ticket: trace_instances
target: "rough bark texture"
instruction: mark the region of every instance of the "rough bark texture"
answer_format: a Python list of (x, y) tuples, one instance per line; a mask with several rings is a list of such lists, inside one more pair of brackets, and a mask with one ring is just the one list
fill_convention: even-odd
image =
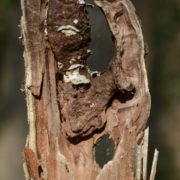
[[(135, 13), (135, 9), (129, 0), (120, 0), (112, 3), (96, 1), (96, 3), (103, 11), (109, 25), (116, 48), (116, 56), (112, 58), (108, 67), (103, 73), (95, 72), (91, 72), (86, 66), (86, 59), (92, 53), (87, 47), (90, 40), (90, 27), (89, 18), (86, 13), (86, 3), (82, 0), (75, 1), (73, 0), (21, 0), (23, 15), (21, 21), (21, 32), (23, 44), (25, 48), (24, 55), (26, 72), (24, 86), (26, 97), (28, 111), (29, 133), (24, 154), (24, 168), (26, 179), (63, 180), (112, 180), (117, 179), (126, 180), (141, 179), (141, 175), (146, 180), (147, 156), (147, 143), (148, 135), (144, 137), (144, 131), (150, 110), (150, 97), (144, 60), (145, 55), (143, 38), (140, 23)], [(108, 132), (115, 143), (116, 150), (113, 159), (101, 169), (95, 159), (95, 146), (102, 136)]]

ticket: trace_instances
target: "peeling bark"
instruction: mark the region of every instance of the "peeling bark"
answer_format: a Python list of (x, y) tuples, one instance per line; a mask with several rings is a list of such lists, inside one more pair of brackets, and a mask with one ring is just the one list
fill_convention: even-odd
[[(23, 15), (21, 21), (21, 33), (23, 44), (25, 48), (24, 52), (25, 66), (26, 71), (24, 85), (28, 111), (29, 133), (24, 154), (24, 168), (26, 180), (32, 179), (57, 180), (63, 179), (72, 180), (102, 180), (119, 179), (126, 180), (141, 179), (141, 173), (146, 180), (147, 162), (147, 135), (143, 136), (150, 110), (150, 97), (144, 58), (147, 53), (145, 50), (141, 28), (139, 21), (135, 13), (135, 8), (129, 0), (121, 0), (111, 3), (98, 1), (94, 1), (102, 10), (106, 18), (113, 37), (116, 49), (116, 56), (112, 58), (107, 68), (103, 73), (95, 72), (91, 72), (86, 66), (86, 61), (91, 52), (87, 47), (90, 40), (90, 27), (89, 18), (86, 13), (86, 3), (82, 0), (75, 1), (73, 0), (63, 1), (55, 0), (32, 1), (26, 0), (21, 0), (21, 3)], [(115, 154), (112, 161), (110, 161), (101, 169), (95, 159), (95, 155), (96, 145), (103, 135), (108, 133), (115, 143)]]

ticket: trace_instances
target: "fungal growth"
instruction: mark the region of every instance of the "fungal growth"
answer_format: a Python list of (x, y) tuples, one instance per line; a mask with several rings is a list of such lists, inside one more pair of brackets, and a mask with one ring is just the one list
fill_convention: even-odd
[(90, 74), (91, 78), (98, 76), (102, 75), (101, 74), (101, 72), (97, 71), (91, 71), (89, 67), (87, 66), (88, 73)]
[(76, 34), (80, 32), (78, 29), (70, 25), (65, 25), (67, 26), (62, 26), (58, 28), (58, 32), (59, 31), (63, 33), (67, 36), (75, 35)]
[(85, 4), (86, 4), (84, 0), (78, 0), (78, 2), (77, 0), (78, 4), (84, 5)]
[(71, 65), (67, 71), (64, 76), (64, 81), (67, 82), (71, 82), (71, 83), (76, 85), (81, 84), (86, 84), (90, 83), (90, 80), (85, 77), (84, 75), (80, 75), (79, 72), (79, 68), (83, 68), (85, 66), (83, 65), (77, 64), (75, 65)]

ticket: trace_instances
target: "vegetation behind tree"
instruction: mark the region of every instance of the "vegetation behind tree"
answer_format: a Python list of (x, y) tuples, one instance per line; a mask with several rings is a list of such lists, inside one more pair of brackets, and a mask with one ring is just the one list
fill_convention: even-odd
[[(142, 22), (145, 39), (149, 47), (149, 55), (146, 59), (146, 63), (148, 71), (151, 96), (152, 96), (152, 106), (151, 115), (148, 122), (150, 129), (150, 139), (149, 170), (151, 162), (155, 146), (160, 152), (156, 180), (179, 180), (180, 178), (180, 146), (179, 139), (180, 133), (179, 129), (180, 125), (180, 99), (180, 52), (179, 48), (180, 44), (180, 0), (145, 0), (132, 0), (137, 10), (137, 13)], [(22, 55), (23, 51), (21, 44), (18, 40), (20, 33), (18, 26), (21, 15), (20, 2), (17, 0), (0, 0), (0, 79), (1, 85), (0, 102), (0, 180), (19, 179), (24, 179), (21, 157), (21, 153), (24, 147), (28, 129), (26, 107), (23, 94), (19, 91), (24, 75), (24, 64)], [(93, 9), (87, 9), (91, 18), (92, 30), (92, 41), (90, 45), (93, 54), (88, 60), (89, 66), (94, 70), (104, 70), (107, 66), (109, 62), (109, 58), (113, 57), (114, 53), (114, 46), (111, 41), (111, 36), (106, 23), (101, 11), (96, 7)]]

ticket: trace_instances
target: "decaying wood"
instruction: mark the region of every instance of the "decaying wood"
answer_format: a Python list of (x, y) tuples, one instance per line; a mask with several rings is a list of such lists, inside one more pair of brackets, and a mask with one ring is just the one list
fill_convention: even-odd
[(143, 180), (146, 180), (147, 178), (147, 168), (148, 154), (148, 148), (149, 134), (149, 128), (147, 128), (144, 133), (144, 139), (142, 147), (142, 151), (143, 163)]
[[(29, 133), (24, 154), (24, 166), (26, 180), (32, 179), (57, 180), (112, 180), (116, 179), (127, 180), (140, 180), (142, 175), (144, 180), (146, 180), (147, 164), (148, 130), (145, 129), (150, 110), (150, 98), (146, 70), (144, 60), (145, 55), (143, 37), (139, 21), (135, 13), (135, 9), (130, 0), (121, 0), (110, 3), (106, 1), (94, 1), (102, 10), (107, 20), (116, 48), (116, 56), (112, 58), (107, 68), (103, 73), (90, 71), (86, 64), (87, 57), (91, 55), (91, 51), (87, 47), (90, 40), (90, 27), (89, 18), (86, 13), (86, 3), (82, 0), (40, 0), (33, 1), (27, 0), (21, 0), (21, 3), (23, 15), (21, 19), (21, 34), (24, 47), (24, 56), (26, 73), (25, 74), (24, 88), (26, 96), (28, 113)], [(96, 144), (104, 134), (109, 134), (115, 143), (116, 150), (112, 161), (110, 161), (101, 169), (95, 159)]]
[(156, 170), (158, 158), (159, 153), (156, 148), (155, 151), (153, 161), (151, 172), (150, 176), (150, 180), (154, 180), (155, 178)]

